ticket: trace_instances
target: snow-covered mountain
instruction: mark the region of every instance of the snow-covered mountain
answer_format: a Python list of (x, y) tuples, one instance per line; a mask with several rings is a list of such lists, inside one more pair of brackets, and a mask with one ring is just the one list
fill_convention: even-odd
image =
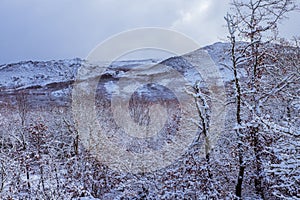
[[(24, 89), (46, 87), (54, 83), (60, 83), (74, 81), (77, 71), (79, 67), (87, 64), (83, 59), (75, 58), (77, 59), (53, 61), (25, 61), (17, 63), (7, 64), (0, 66), (0, 91), (8, 91)], [(110, 67), (111, 69), (116, 68), (120, 71), (124, 71), (128, 68), (133, 68), (134, 66), (159, 63), (160, 62), (164, 64), (173, 65), (181, 68), (185, 70), (189, 67), (187, 61), (185, 61), (179, 57), (175, 57), (162, 61), (158, 59), (154, 60), (140, 60), (118, 61), (114, 62)], [(232, 79), (232, 75), (222, 64), (229, 64), (230, 60), (228, 56), (224, 56), (224, 52), (226, 48), (229, 48), (229, 44), (223, 43), (216, 43), (212, 45), (202, 48), (207, 51), (213, 60), (218, 66), (226, 82)], [(191, 54), (197, 54), (196, 50), (195, 52)]]
[[(29, 94), (31, 97), (31, 104), (35, 106), (43, 102), (44, 107), (46, 103), (62, 105), (69, 105), (71, 88), (72, 85), (76, 79), (76, 74), (79, 68), (89, 64), (84, 60), (76, 58), (77, 59), (53, 61), (25, 61), (17, 63), (7, 64), (0, 66), (0, 102), (10, 102), (14, 104), (14, 100), (13, 96), (17, 93), (22, 91)], [(102, 79), (106, 79), (106, 89), (112, 90), (113, 86), (111, 80), (107, 80), (110, 78), (117, 80), (117, 79), (126, 77), (126, 71), (133, 69), (137, 66), (148, 65), (161, 64), (169, 66), (176, 70), (189, 80), (191, 83), (197, 80), (201, 79), (193, 67), (185, 58), (180, 56), (176, 57), (172, 57), (163, 61), (158, 59), (121, 61), (117, 61), (109, 65), (109, 67), (104, 65), (97, 67), (107, 68), (102, 76)], [(223, 65), (231, 63), (228, 56), (224, 56), (224, 52), (229, 44), (223, 43), (217, 43), (215, 44), (204, 48), (202, 48), (208, 52), (212, 59), (219, 68), (221, 75), (225, 82), (227, 82), (233, 79), (233, 74)], [(190, 55), (197, 56), (197, 51), (190, 53)], [(164, 76), (161, 74), (152, 74), (156, 76)], [(163, 73), (168, 73), (168, 68), (167, 70)]]

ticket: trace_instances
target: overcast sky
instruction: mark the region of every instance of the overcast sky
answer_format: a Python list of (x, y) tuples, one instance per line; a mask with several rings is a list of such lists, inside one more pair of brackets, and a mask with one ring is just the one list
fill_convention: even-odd
[[(98, 44), (109, 37), (120, 32), (140, 27), (157, 27), (170, 28), (181, 32), (189, 36), (198, 42), (202, 46), (226, 39), (225, 27), (223, 27), (225, 23), (223, 17), (229, 9), (228, 2), (231, 0), (109, 0), (0, 0), (0, 64), (15, 62), (26, 60), (41, 60), (64, 59), (79, 57), (84, 59), (92, 49)], [(299, 13), (290, 16), (290, 21), (285, 21), (281, 29), (283, 34), (287, 37), (295, 35), (299, 35), (300, 26), (299, 21), (300, 17)]]

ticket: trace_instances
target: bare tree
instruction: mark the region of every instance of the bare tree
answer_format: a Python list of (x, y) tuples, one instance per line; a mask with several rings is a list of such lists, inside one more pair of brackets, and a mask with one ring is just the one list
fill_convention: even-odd
[(211, 143), (209, 133), (210, 112), (209, 108), (210, 108), (208, 101), (208, 96), (204, 94), (205, 93), (200, 90), (204, 90), (201, 87), (201, 83), (202, 82), (198, 81), (194, 84), (193, 88), (194, 92), (187, 92), (190, 94), (194, 97), (195, 102), (199, 119), (199, 123), (198, 121), (196, 122), (197, 126), (201, 129), (201, 133), (199, 135), (197, 139), (198, 143), (200, 139), (203, 134), (204, 141), (204, 145), (206, 164), (206, 169), (208, 176), (207, 184), (210, 191), (214, 191), (213, 184), (213, 173), (211, 169), (211, 151), (210, 153), (211, 147)]
[[(227, 24), (229, 35), (229, 40), (231, 44), (231, 56), (232, 64), (231, 68), (234, 74), (236, 107), (236, 126), (235, 130), (238, 136), (239, 166), (238, 178), (236, 186), (236, 197), (242, 197), (242, 188), (244, 173), (246, 166), (244, 155), (244, 151), (246, 143), (245, 138), (247, 142), (252, 148), (254, 153), (255, 171), (255, 179), (254, 181), (256, 192), (262, 199), (265, 199), (263, 181), (263, 167), (261, 157), (263, 149), (261, 142), (261, 138), (260, 131), (263, 126), (262, 120), (263, 114), (261, 108), (263, 107), (262, 96), (267, 96), (261, 92), (265, 89), (260, 86), (263, 81), (265, 70), (265, 63), (268, 59), (266, 55), (267, 51), (266, 47), (273, 42), (277, 35), (278, 31), (278, 22), (286, 17), (286, 13), (296, 9), (295, 1), (291, 0), (233, 0), (232, 6), (233, 12), (225, 17)], [(237, 70), (240, 65), (246, 68), (248, 80), (242, 85), (240, 84)], [(237, 45), (237, 40), (246, 42)]]
[(23, 127), (25, 124), (26, 117), (28, 110), (28, 108), (27, 95), (25, 91), (18, 91), (16, 95), (16, 99), (18, 108), (19, 115), (21, 119), (21, 123)]
[(243, 135), (242, 130), (241, 109), (241, 97), (242, 99), (241, 87), (238, 75), (238, 70), (237, 68), (240, 63), (243, 62), (243, 54), (239, 55), (238, 52), (236, 45), (237, 45), (236, 39), (237, 23), (235, 20), (236, 16), (232, 16), (229, 14), (224, 18), (227, 22), (228, 32), (229, 30), (229, 35), (228, 37), (230, 41), (231, 45), (231, 50), (230, 54), (232, 63), (232, 66), (229, 67), (232, 69), (234, 76), (235, 97), (236, 111), (236, 123), (235, 130), (238, 140), (238, 145), (237, 150), (238, 148), (239, 167), (239, 171), (238, 178), (236, 186), (236, 195), (241, 198), (241, 194), (242, 190), (241, 190), (244, 177), (245, 164), (244, 160), (243, 149)]
[(18, 91), (16, 95), (17, 106), (18, 111), (21, 121), (21, 141), (24, 149), (26, 149), (25, 130), (25, 125), (28, 109), (28, 94), (23, 91)]

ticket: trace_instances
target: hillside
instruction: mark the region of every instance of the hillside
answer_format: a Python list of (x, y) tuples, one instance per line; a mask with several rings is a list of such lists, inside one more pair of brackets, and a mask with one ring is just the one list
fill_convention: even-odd
[[(234, 75), (229, 68), (231, 64), (229, 43), (216, 43), (187, 54), (166, 59), (118, 61), (100, 66), (95, 66), (82, 59), (51, 61), (27, 61), (0, 66), (0, 198), (7, 199), (23, 198), (52, 199), (194, 199), (233, 199), (238, 173), (238, 139), (236, 134), (235, 113), (236, 113), (235, 100)], [(258, 154), (250, 135), (245, 135), (245, 143), (246, 171), (243, 188), (244, 199), (260, 199), (256, 191), (257, 155), (261, 162), (267, 199), (275, 199), (284, 197), (299, 198), (300, 173), (299, 124), (299, 80), (296, 76), (290, 76), (289, 72), (299, 73), (299, 65), (290, 65), (294, 67), (278, 74), (270, 68), (271, 73), (264, 73), (260, 86), (265, 88), (267, 98), (262, 106), (263, 114), (256, 118), (265, 120), (266, 125), (259, 128), (260, 149)], [(202, 56), (207, 52), (219, 73), (211, 75), (200, 72), (194, 67), (198, 65), (208, 72), (209, 62), (203, 62)], [(100, 68), (105, 72), (101, 74), (94, 74), (88, 79), (78, 80), (78, 70)], [(238, 74), (242, 87), (247, 88), (248, 74), (248, 65), (239, 65)], [(76, 84), (84, 86), (81, 99), (73, 95)], [(203, 151), (208, 139), (214, 145), (208, 155)], [(95, 118), (87, 119), (93, 110), (85, 109), (85, 103), (96, 110)], [(200, 122), (208, 122), (212, 124), (207, 128), (209, 136), (204, 135), (204, 127)], [(277, 80), (292, 80), (286, 88), (284, 83), (277, 86)], [(107, 153), (105, 141), (101, 143), (100, 138), (114, 145)], [(98, 123), (103, 136), (91, 129)], [(284, 55), (292, 55), (294, 50), (286, 46)], [(154, 157), (157, 163), (146, 163), (148, 157)], [(77, 108), (81, 106), (82, 118), (77, 118)], [(215, 119), (221, 120), (224, 113), (224, 123), (221, 127)], [(82, 123), (78, 119), (88, 120), (87, 125), (77, 127)], [(199, 116), (199, 109), (200, 102), (205, 116)], [(245, 103), (245, 118), (250, 117)], [(216, 108), (217, 102), (222, 102), (222, 109)], [(275, 61), (269, 60), (269, 66), (277, 65)], [(271, 96), (274, 88), (282, 88)], [(172, 151), (164, 152), (166, 147), (172, 147)], [(122, 167), (117, 159), (124, 159)], [(193, 97), (188, 91), (195, 92)], [(199, 83), (198, 91), (194, 88)], [(95, 83), (97, 87), (89, 87)], [(245, 92), (245, 99), (249, 98)]]

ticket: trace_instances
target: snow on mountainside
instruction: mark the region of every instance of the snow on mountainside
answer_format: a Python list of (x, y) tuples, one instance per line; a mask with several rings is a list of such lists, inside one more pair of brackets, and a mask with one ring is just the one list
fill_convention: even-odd
[[(76, 78), (76, 74), (79, 68), (84, 66), (89, 65), (86, 61), (76, 58), (77, 59), (41, 62), (35, 61), (26, 61), (17, 63), (2, 65), (0, 67), (0, 102), (3, 102), (15, 104), (16, 103), (14, 95), (18, 92), (23, 91), (31, 96), (29, 104), (34, 107), (53, 105), (68, 106), (70, 105), (71, 89), (72, 85)], [(196, 80), (201, 79), (198, 72), (195, 69), (186, 59), (180, 56), (172, 57), (163, 61), (156, 59), (140, 60), (118, 61), (111, 63), (108, 68), (106, 65), (98, 66), (106, 69), (105, 70), (101, 78), (106, 79), (105, 88), (108, 93), (114, 92), (116, 88), (114, 82), (114, 81), (127, 76), (126, 72), (131, 69), (134, 69), (136, 66), (161, 64), (172, 67), (184, 76), (190, 84), (194, 84)], [(216, 44), (203, 48), (203, 49), (207, 51), (220, 70), (221, 75), (225, 82), (229, 81), (233, 79), (232, 73), (223, 64), (229, 64), (230, 60), (224, 54), (225, 49), (229, 47), (229, 44), (223, 43), (216, 43)], [(165, 76), (162, 74), (168, 74), (168, 70), (167, 68), (162, 72), (148, 72), (155, 76)], [(197, 58), (197, 51), (188, 54)], [(131, 79), (133, 77), (127, 77)]]
[(33, 87), (44, 87), (49, 84), (57, 82), (63, 82), (74, 79), (74, 76), (78, 68), (83, 62), (79, 59), (75, 59), (71, 60), (52, 61), (44, 62), (32, 62), (34, 61), (21, 62), (12, 64), (8, 64), (0, 66), (0, 72), (1, 70), (0, 79), (0, 87), (1, 91), (19, 89), (23, 89)]
[[(232, 71), (227, 68), (226, 66), (231, 66), (231, 60), (229, 56), (228, 51), (231, 48), (229, 43), (223, 43), (219, 42), (212, 45), (204, 47), (203, 49), (206, 50), (212, 59), (218, 67), (220, 71), (222, 77), (225, 82), (228, 82), (233, 80), (233, 75)], [(239, 76), (242, 77), (246, 76), (246, 72), (244, 69), (240, 68), (239, 71)]]
[[(25, 61), (17, 63), (1, 65), (0, 68), (0, 91), (10, 91), (31, 88), (38, 88), (50, 86), (55, 83), (66, 83), (75, 80), (76, 73), (79, 67), (87, 63), (83, 60), (76, 58), (77, 59), (54, 61), (41, 62), (35, 61)], [(224, 57), (224, 49), (229, 47), (229, 44), (223, 43), (217, 43), (215, 44), (204, 48), (202, 48), (208, 52), (212, 59), (218, 66), (225, 81), (229, 81), (233, 79), (233, 77), (229, 70), (221, 64), (229, 64), (230, 60), (226, 57)], [(131, 68), (143, 64), (153, 64), (158, 63), (159, 60), (133, 60), (131, 61), (120, 61), (114, 62), (110, 68), (116, 68), (120, 71), (126, 71), (126, 68)], [(173, 57), (161, 62), (164, 64), (174, 66), (180, 71), (184, 70), (187, 71), (192, 67), (185, 61), (179, 57)], [(187, 72), (185, 76), (190, 76)], [(192, 79), (196, 77), (188, 77)]]
[[(0, 103), (3, 102), (15, 104), (15, 100), (14, 96), (19, 92), (24, 92), (30, 96), (30, 104), (34, 106), (44, 106), (49, 103), (56, 105), (69, 105), (70, 101), (71, 87), (75, 80), (78, 69), (83, 66), (88, 65), (86, 61), (76, 58), (77, 59), (41, 62), (35, 61), (26, 61), (10, 64), (0, 66)], [(115, 73), (115, 70), (109, 70), (112, 69), (117, 68), (119, 72), (126, 71), (130, 68), (143, 64), (156, 64), (158, 61), (150, 59), (148, 60), (118, 61), (112, 63), (103, 76), (109, 74), (111, 75)], [(104, 65), (99, 67), (105, 67)]]

